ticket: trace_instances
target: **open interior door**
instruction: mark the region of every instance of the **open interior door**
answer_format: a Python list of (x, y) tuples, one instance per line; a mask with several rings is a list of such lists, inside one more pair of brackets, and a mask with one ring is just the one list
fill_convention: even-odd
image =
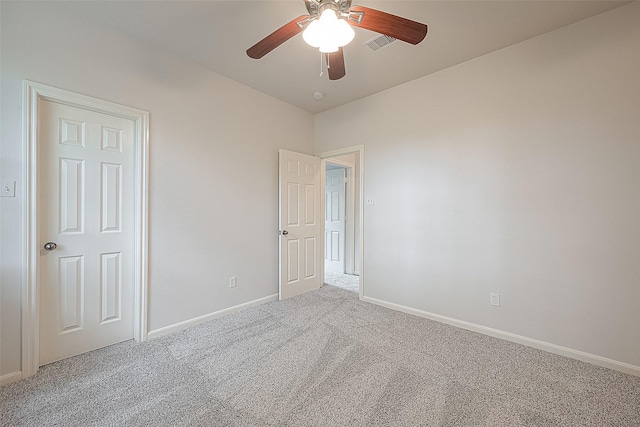
[(345, 215), (346, 211), (345, 186), (346, 182), (345, 177), (346, 170), (342, 168), (326, 171), (325, 200), (325, 252), (324, 267), (327, 272), (332, 272), (341, 274), (345, 274)]
[(279, 149), (279, 224), (280, 238), (279, 295), (280, 299), (289, 298), (302, 293), (321, 288), (323, 281), (323, 225), (321, 200), (322, 160), (316, 157)]

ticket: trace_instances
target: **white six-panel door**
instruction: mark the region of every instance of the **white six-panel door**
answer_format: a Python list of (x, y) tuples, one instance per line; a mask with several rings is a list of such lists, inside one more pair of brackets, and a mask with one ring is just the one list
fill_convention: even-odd
[(321, 172), (322, 160), (315, 157), (285, 150), (279, 150), (279, 193), (280, 203), (279, 208), (280, 234), (280, 268), (279, 291), (280, 299), (288, 298), (315, 289), (319, 289), (323, 281), (322, 252), (322, 240), (323, 226), (321, 200)]
[[(134, 161), (133, 157), (134, 121), (43, 100), (39, 104), (38, 215), (42, 243), (40, 268), (39, 359), (41, 365), (133, 338), (133, 271)], [(47, 251), (44, 244), (51, 241), (58, 246)]]
[(339, 273), (345, 273), (345, 168), (339, 168), (326, 171), (325, 202), (325, 269), (330, 272)]

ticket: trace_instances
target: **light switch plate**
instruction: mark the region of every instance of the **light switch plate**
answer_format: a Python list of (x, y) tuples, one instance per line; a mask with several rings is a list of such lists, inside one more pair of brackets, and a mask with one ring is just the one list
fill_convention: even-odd
[(15, 186), (16, 182), (14, 181), (3, 181), (1, 186), (0, 189), (0, 196), (3, 197), (15, 197)]

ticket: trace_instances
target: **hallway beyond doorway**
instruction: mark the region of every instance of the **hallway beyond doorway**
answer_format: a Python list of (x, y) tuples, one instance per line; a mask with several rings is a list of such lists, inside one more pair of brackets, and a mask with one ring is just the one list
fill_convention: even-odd
[(359, 291), (359, 276), (355, 275), (345, 274), (330, 272), (325, 272), (324, 284), (327, 285), (338, 287), (342, 289), (356, 293), (360, 292)]

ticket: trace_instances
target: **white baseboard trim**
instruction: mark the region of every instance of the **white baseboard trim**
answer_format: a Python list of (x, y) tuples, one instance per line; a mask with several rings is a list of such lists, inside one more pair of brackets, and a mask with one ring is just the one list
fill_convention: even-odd
[(240, 311), (241, 310), (267, 303), (278, 299), (278, 294), (274, 294), (269, 296), (251, 301), (235, 306), (201, 316), (188, 320), (150, 331), (147, 335), (148, 339), (154, 338), (185, 329), (216, 318)]
[(22, 379), (22, 371), (19, 371), (11, 373), (0, 376), (0, 386), (2, 386), (18, 381)]
[(459, 320), (436, 314), (370, 297), (365, 296), (360, 299), (366, 302), (378, 305), (398, 311), (440, 322), (471, 331), (495, 337), (563, 356), (636, 376), (640, 376), (640, 367), (565, 347), (530, 338), (468, 322)]

